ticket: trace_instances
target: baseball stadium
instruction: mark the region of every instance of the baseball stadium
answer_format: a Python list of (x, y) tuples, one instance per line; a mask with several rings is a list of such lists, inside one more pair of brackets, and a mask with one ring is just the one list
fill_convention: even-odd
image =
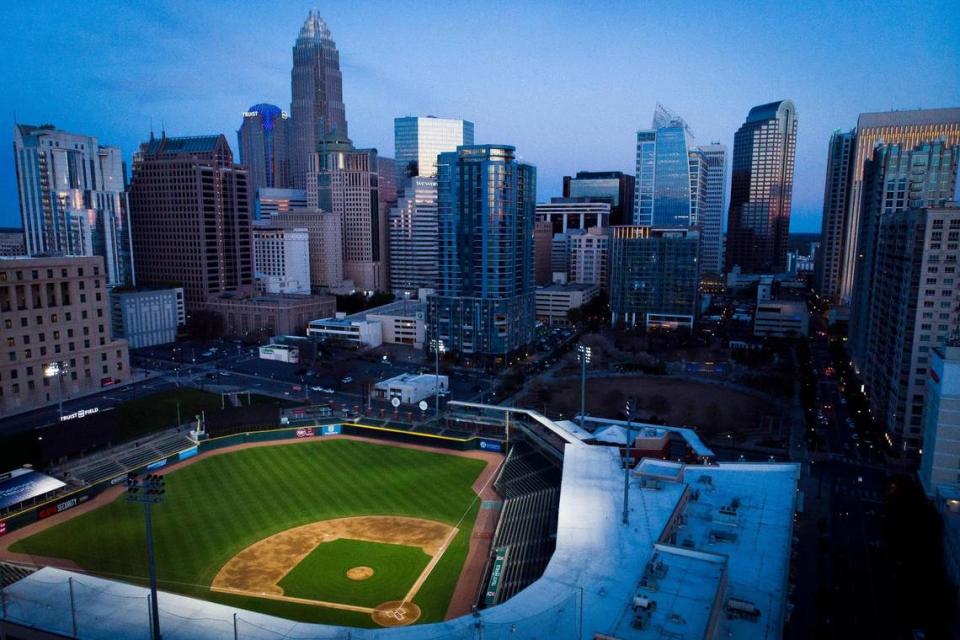
[[(788, 614), (789, 568), (798, 468), (794, 464), (718, 463), (692, 430), (587, 417), (577, 422), (552, 420), (532, 410), (451, 401), (443, 435), (328, 418), (301, 422), (201, 424), (197, 429), (117, 448), (42, 473), (26, 468), (0, 486), (0, 571), (0, 629), (10, 638), (194, 638), (478, 638), (780, 638)], [(158, 591), (154, 601), (150, 587), (152, 565)]]

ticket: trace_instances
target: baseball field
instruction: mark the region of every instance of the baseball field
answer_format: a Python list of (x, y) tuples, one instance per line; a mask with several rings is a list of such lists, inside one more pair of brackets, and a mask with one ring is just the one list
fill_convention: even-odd
[[(367, 627), (438, 621), (444, 617), (465, 560), (479, 502), (471, 487), (486, 465), (484, 460), (347, 439), (318, 440), (291, 445), (258, 446), (207, 457), (166, 474), (166, 501), (154, 507), (154, 532), (160, 589), (298, 620)], [(144, 583), (147, 574), (142, 506), (120, 498), (14, 543), (10, 551), (70, 560), (84, 570), (107, 577)]]

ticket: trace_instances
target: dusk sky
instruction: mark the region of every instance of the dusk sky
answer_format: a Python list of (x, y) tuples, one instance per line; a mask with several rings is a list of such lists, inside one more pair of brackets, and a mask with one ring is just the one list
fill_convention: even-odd
[[(562, 176), (581, 170), (619, 170), (634, 173), (635, 129), (648, 127), (657, 101), (686, 118), (699, 144), (718, 140), (732, 149), (733, 135), (752, 106), (788, 97), (796, 104), (799, 122), (792, 231), (819, 231), (827, 141), (832, 130), (853, 127), (860, 111), (960, 106), (960, 2), (937, 2), (796, 4), (600, 2), (583, 5), (550, 2), (416, 3), (355, 1), (317, 4), (340, 51), (344, 97), (351, 138), (358, 147), (376, 147), (384, 156), (393, 154), (393, 118), (402, 114), (459, 117), (475, 121), (477, 143), (510, 143), (538, 169), (538, 200), (560, 195)], [(292, 47), (310, 2), (96, 2), (9, 2), (0, 8), (4, 65), (0, 69), (0, 226), (20, 226), (12, 152), (12, 125), (51, 123), (64, 130), (96, 136), (102, 144), (119, 145), (128, 159), (153, 128), (173, 136), (223, 132), (238, 158), (236, 135), (242, 112), (255, 103), (270, 102), (289, 110)]]

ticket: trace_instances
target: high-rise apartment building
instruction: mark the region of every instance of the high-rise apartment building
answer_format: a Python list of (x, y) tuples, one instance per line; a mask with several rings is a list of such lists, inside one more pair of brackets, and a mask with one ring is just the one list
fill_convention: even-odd
[(201, 308), (211, 295), (253, 286), (253, 261), (251, 241), (250, 201), (246, 169), (233, 163), (233, 154), (223, 134), (175, 138), (164, 135), (142, 144), (134, 159), (130, 193), (131, 226), (138, 281), (144, 285), (163, 286), (177, 285), (183, 288), (188, 312)]
[[(911, 149), (922, 142), (940, 140), (949, 145), (960, 145), (960, 108), (948, 108), (883, 112), (879, 113), (864, 113), (859, 115), (850, 163), (846, 216), (843, 225), (840, 254), (841, 265), (839, 298), (843, 301), (849, 300), (853, 290), (859, 252), (858, 242), (861, 235), (862, 187), (864, 163), (872, 157), (878, 144), (899, 144), (906, 149)], [(824, 246), (831, 242), (836, 244), (835, 240), (824, 239)]]
[(610, 251), (611, 228), (591, 227), (586, 233), (571, 235), (569, 239), (569, 282), (583, 284), (595, 284), (605, 291), (609, 291)]
[(673, 328), (680, 326), (692, 327), (696, 315), (699, 280), (697, 257), (699, 249), (698, 232), (688, 229), (652, 229), (646, 226), (632, 225), (612, 227), (610, 245), (611, 262), (610, 283), (610, 302), (613, 325)]
[(286, 229), (281, 227), (253, 225), (252, 230), (256, 278), (262, 282), (265, 293), (306, 294), (311, 293), (310, 259), (309, 250), (309, 233), (307, 228)]
[(129, 213), (124, 166), (120, 148), (100, 145), (95, 137), (61, 131), (50, 125), (15, 125), (13, 134), (15, 163), (21, 214), (27, 254), (33, 256), (51, 255), (100, 256), (104, 259), (107, 285), (133, 285), (135, 280), (131, 252)]
[(103, 257), (57, 257), (0, 259), (0, 325), (6, 354), (0, 359), (0, 416), (53, 404), (76, 395), (90, 393), (127, 379), (130, 374), (127, 341), (112, 339), (109, 294)]
[(610, 214), (610, 225), (630, 224), (634, 218), (635, 177), (619, 171), (605, 172), (598, 172), (580, 171), (574, 177), (564, 176), (563, 181), (563, 198), (585, 198), (597, 202), (606, 202), (611, 205)]
[(870, 303), (867, 349), (861, 370), (872, 415), (883, 424), (894, 446), (908, 452), (917, 452), (922, 445), (923, 413), (927, 402), (925, 393), (933, 349), (945, 345), (960, 328), (960, 287), (956, 281), (960, 246), (960, 208), (951, 205), (944, 207), (915, 208), (885, 215), (880, 222)]
[(385, 254), (387, 249), (386, 214), (380, 207), (378, 172), (378, 155), (376, 149), (355, 149), (350, 139), (331, 132), (321, 143), (308, 176), (307, 194), (310, 207), (332, 212), (341, 217), (344, 278), (352, 281), (360, 289), (367, 291), (387, 290), (388, 285)]
[(694, 147), (690, 152), (691, 202), (693, 209), (692, 217), (700, 233), (699, 261), (701, 274), (720, 274), (723, 270), (723, 222), (726, 209), (726, 162), (727, 150), (726, 146), (718, 143)]
[(876, 294), (875, 284), (884, 276), (878, 272), (877, 256), (880, 231), (884, 220), (892, 214), (912, 208), (941, 206), (954, 198), (957, 182), (959, 146), (949, 146), (940, 141), (921, 144), (913, 149), (904, 149), (900, 144), (890, 144), (876, 149), (872, 157), (864, 163), (861, 185), (861, 196), (860, 236), (857, 242), (859, 253), (850, 306), (849, 339), (848, 346), (855, 364), (861, 368), (869, 356), (871, 323), (874, 318), (873, 298)]
[(291, 101), (289, 133), (291, 186), (301, 189), (306, 188), (307, 174), (312, 165), (313, 157), (325, 136), (335, 131), (345, 138), (348, 134), (342, 91), (342, 77), (339, 61), (339, 54), (327, 25), (315, 10), (311, 10), (300, 31), (293, 49), (293, 65), (291, 75)]
[(515, 161), (515, 147), (500, 145), (461, 146), (457, 151), (440, 154), (438, 162), (438, 209), (440, 246), (438, 295), (428, 297), (428, 340), (442, 340), (445, 348), (471, 360), (475, 359), (492, 364), (501, 363), (533, 341), (535, 326), (533, 234), (535, 214), (536, 171), (533, 166)]
[(855, 131), (834, 131), (829, 142), (822, 214), (821, 245), (817, 255), (816, 274), (816, 284), (819, 295), (834, 302), (839, 299), (841, 282), (844, 228), (849, 202), (850, 175), (855, 139)]
[(474, 124), (469, 121), (457, 119), (439, 118), (432, 116), (422, 117), (409, 116), (394, 118), (396, 176), (396, 183), (399, 188), (403, 189), (407, 179), (416, 176), (430, 177), (437, 175), (437, 158), (440, 153), (456, 151), (459, 146), (474, 145)]
[(693, 139), (692, 133), (684, 120), (658, 104), (655, 112), (651, 129), (637, 131), (634, 215), (633, 224), (661, 228), (688, 228), (697, 222), (692, 217), (690, 151)]
[(926, 378), (925, 404), (923, 416), (923, 451), (918, 474), (927, 496), (934, 497), (939, 493), (960, 494), (960, 341), (952, 338), (947, 344), (930, 349), (929, 374)]
[(791, 101), (783, 100), (751, 108), (745, 122), (735, 134), (732, 164), (731, 194), (725, 257), (727, 271), (737, 264), (744, 273), (763, 273), (782, 272), (786, 267), (797, 133), (797, 110)]
[(343, 237), (341, 216), (331, 211), (324, 211), (316, 209), (300, 209), (276, 213), (270, 218), (269, 226), (287, 230), (306, 229), (308, 236), (308, 251), (310, 278), (310, 285), (312, 290), (341, 288), (345, 285), (343, 267)]
[(405, 292), (415, 293), (419, 288), (436, 289), (438, 280), (438, 225), (437, 182), (435, 177), (414, 177), (409, 179), (403, 195), (389, 212), (390, 267), (391, 289), (401, 295)]
[(277, 106), (265, 103), (252, 105), (243, 115), (243, 121), (237, 133), (240, 161), (248, 170), (251, 194), (257, 194), (261, 188), (286, 188), (290, 186), (290, 173), (289, 168), (290, 156), (287, 139), (288, 115)]
[(548, 220), (536, 220), (534, 227), (534, 272), (535, 282), (537, 286), (550, 284), (552, 281), (552, 267), (551, 260), (552, 242), (554, 234), (552, 223)]

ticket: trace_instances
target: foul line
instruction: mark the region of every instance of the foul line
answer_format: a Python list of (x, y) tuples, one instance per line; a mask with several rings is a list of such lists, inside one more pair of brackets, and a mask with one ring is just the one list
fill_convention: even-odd
[(210, 587), (211, 591), (227, 593), (296, 603), (320, 606), (369, 614), (373, 614), (375, 610), (372, 608), (333, 602), (323, 601), (275, 594), (261, 593), (222, 587)]
[(459, 528), (453, 527), (448, 533), (443, 543), (438, 550), (433, 556), (405, 596), (402, 601), (403, 604), (411, 602), (438, 562), (455, 537), (459, 532)]

